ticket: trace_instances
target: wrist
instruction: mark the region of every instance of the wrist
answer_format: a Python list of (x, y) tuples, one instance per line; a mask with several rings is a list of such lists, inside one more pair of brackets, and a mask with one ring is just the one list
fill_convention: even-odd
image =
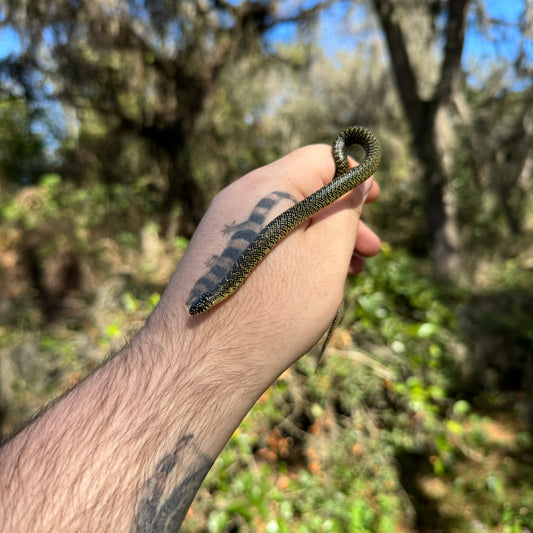
[[(230, 298), (206, 313), (191, 317), (185, 304), (188, 288), (187, 284), (182, 290), (183, 276), (182, 268), (186, 263), (185, 259), (179, 266), (160, 302), (140, 334), (143, 344), (157, 346), (166, 367), (165, 372), (193, 374), (200, 373), (205, 379), (209, 378), (223, 384), (231, 383), (237, 396), (251, 405), (293, 361), (283, 356), (288, 352), (286, 339), (282, 334), (273, 336), (269, 328), (273, 326), (267, 309), (273, 305), (283, 306), (283, 293), (276, 285), (258, 299), (252, 283), (248, 284)], [(305, 352), (296, 348), (293, 360)]]
[[(161, 397), (161, 408), (167, 408), (176, 416), (180, 417), (180, 431), (195, 434), (197, 442), (205, 453), (216, 455), (257, 399), (277, 376), (268, 381), (257, 378), (261, 373), (252, 362), (258, 358), (255, 353), (243, 346), (242, 339), (226, 322), (222, 323), (218, 317), (211, 317), (207, 314), (199, 317), (191, 317), (184, 312), (168, 313), (164, 305), (154, 313), (132, 343), (126, 355), (128, 366), (137, 367), (140, 379), (148, 379), (147, 390)], [(183, 412), (178, 412), (181, 406), (173, 405), (174, 398), (185, 389), (192, 402)]]

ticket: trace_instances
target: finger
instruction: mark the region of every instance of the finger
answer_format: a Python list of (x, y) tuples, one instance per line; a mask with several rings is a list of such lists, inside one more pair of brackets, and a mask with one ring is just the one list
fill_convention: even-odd
[(366, 203), (370, 203), (376, 200), (378, 197), (380, 193), (380, 187), (378, 183), (374, 180), (373, 185), (366, 199)]
[(381, 248), (381, 241), (378, 235), (369, 228), (364, 222), (360, 221), (359, 223), (355, 248), (350, 263), (349, 269), (348, 271), (349, 275), (355, 275), (361, 273), (364, 269), (366, 265), (365, 258), (374, 256), (378, 254)]
[(364, 271), (366, 264), (366, 262), (364, 258), (355, 254), (354, 254), (351, 259), (349, 268), (348, 273), (350, 275), (356, 275)]
[(381, 246), (381, 241), (378, 235), (372, 230), (361, 220), (359, 224), (354, 252), (359, 255), (365, 257), (371, 257), (379, 253)]
[(274, 179), (279, 185), (280, 181), (284, 182), (286, 190), (303, 198), (308, 196), (331, 181), (335, 171), (335, 167), (331, 152), (331, 147), (324, 145), (310, 145), (295, 150), (280, 159), (253, 172), (254, 179), (260, 181)]

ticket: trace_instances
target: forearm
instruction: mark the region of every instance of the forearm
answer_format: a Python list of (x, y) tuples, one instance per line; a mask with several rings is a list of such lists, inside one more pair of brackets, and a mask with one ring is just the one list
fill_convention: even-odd
[(219, 353), (196, 351), (194, 331), (177, 342), (154, 318), (134, 341), (83, 383), (56, 403), (3, 447), (0, 455), (2, 507), (0, 529), (6, 531), (157, 531), (176, 530), (213, 461), (254, 401), (257, 392), (242, 390), (242, 380), (231, 379)]
[[(213, 261), (225, 254), (238, 239), (235, 233), (227, 243), (226, 228), (263, 217), (268, 223), (262, 210), (274, 191), (281, 191), (301, 200), (330, 181), (334, 171), (330, 147), (317, 145), (299, 150), (246, 176), (219, 194), (206, 214), (150, 320), (133, 342), (11, 440), (0, 451), (0, 531), (26, 531), (177, 531), (195, 494), (212, 463), (250, 407), (271, 382), (315, 344), (331, 322), (341, 300), (346, 273), (361, 271), (361, 257), (369, 257), (379, 251), (379, 239), (367, 230), (358, 232), (359, 215), (371, 186), (370, 182), (322, 210), (314, 219), (294, 230), (260, 263), (239, 290), (208, 313), (194, 317), (189, 316), (186, 303), (204, 276), (213, 274)], [(361, 245), (353, 245), (360, 235)]]

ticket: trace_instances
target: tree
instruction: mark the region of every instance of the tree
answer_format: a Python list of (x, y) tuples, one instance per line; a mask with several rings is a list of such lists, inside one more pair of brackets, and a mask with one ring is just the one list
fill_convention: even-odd
[[(421, 75), (415, 71), (413, 58), (408, 45), (406, 33), (400, 22), (402, 8), (393, 0), (373, 0), (373, 4), (385, 36), (391, 60), (391, 64), (401, 101), (411, 130), (413, 151), (416, 155), (420, 164), (424, 190), (424, 204), (428, 238), (435, 274), (440, 277), (447, 277), (457, 266), (457, 247), (453, 237), (453, 219), (446, 210), (445, 189), (448, 179), (443, 150), (439, 142), (438, 118), (440, 113), (450, 102), (460, 80), (461, 70), (461, 60), (464, 42), (467, 11), (469, 0), (449, 0), (446, 4), (446, 14), (442, 13), (444, 2), (437, 1), (426, 4), (429, 9), (435, 9), (428, 15), (436, 31), (438, 17), (445, 20), (444, 28), (436, 33), (435, 41), (444, 40), (440, 71), (431, 94), (424, 96), (421, 91), (422, 80)], [(407, 17), (412, 18), (414, 6), (409, 4)]]
[(45, 158), (42, 139), (31, 130), (32, 112), (24, 99), (10, 96), (4, 97), (0, 96), (0, 186), (5, 189), (7, 185), (27, 185), (35, 182), (42, 172), (45, 164)]
[(174, 205), (181, 209), (181, 233), (190, 237), (205, 210), (205, 195), (195, 177), (192, 159), (193, 144), (198, 141), (197, 125), (225, 67), (245, 56), (267, 56), (262, 38), (267, 30), (282, 22), (308, 20), (318, 12), (320, 4), (308, 9), (296, 7), (292, 15), (276, 16), (276, 2), (247, 0), (237, 4), (223, 0), (187, 0), (172, 2), (161, 0), (120, 0), (110, 5), (106, 2), (60, 0), (52, 3), (45, 0), (28, 2), (8, 1), (5, 10), (5, 23), (16, 29), (25, 45), (22, 53), (3, 66), (23, 89), (27, 98), (36, 98), (36, 87), (40, 82), (48, 99), (55, 98), (76, 110), (79, 119), (89, 111), (96, 114), (109, 130), (106, 136), (112, 141), (122, 137), (133, 136), (148, 141), (167, 177), (164, 207), (168, 212)]
[(475, 219), (476, 223), (466, 234), (468, 248), (480, 250), (484, 248), (492, 251), (503, 248), (507, 256), (510, 250), (519, 247), (520, 237), (524, 234), (530, 200), (531, 177), (533, 165), (533, 86), (522, 90), (506, 91), (501, 88), (505, 85), (496, 72), (493, 79), (480, 90), (472, 88), (465, 93), (465, 101), (460, 107), (462, 125), (459, 131), (460, 143), (455, 155), (454, 174), (454, 186), (459, 197), (459, 208), (462, 221)]
[[(508, 184), (517, 184), (529, 167), (529, 117), (531, 78), (531, 27), (528, 1), (523, 3), (521, 14), (511, 21), (502, 14), (490, 15), (486, 9), (488, 5), (480, 0), (435, 0), (426, 3), (392, 0), (372, 0), (373, 5), (387, 44), (392, 69), (405, 116), (410, 126), (412, 150), (418, 160), (423, 186), (427, 239), (436, 277), (445, 278), (458, 273), (460, 246), (468, 243), (460, 243), (456, 217), (459, 197), (452, 197), (449, 187), (454, 180), (452, 173), (458, 171), (457, 158), (472, 160), (470, 180), (482, 183), (500, 197), (504, 217), (512, 233), (520, 232), (520, 206), (523, 199), (508, 193)], [(465, 70), (462, 63), (466, 30), (474, 32), (492, 45), (490, 58), (485, 58), (478, 72)], [(505, 127), (487, 129), (487, 112), (501, 113), (503, 102), (511, 104), (513, 118), (503, 118)], [(493, 153), (501, 153), (503, 148), (509, 161), (502, 174), (500, 164), (494, 165)], [(488, 174), (488, 166), (499, 168), (488, 181), (481, 174)], [(518, 101), (523, 103), (524, 114), (515, 113)], [(486, 95), (475, 102), (468, 96), (474, 93)], [(463, 141), (458, 150), (455, 142), (460, 134)], [(489, 158), (483, 147), (492, 146)], [(504, 77), (511, 80), (511, 84), (502, 82)], [(516, 93), (516, 97), (507, 97), (507, 93)], [(468, 87), (474, 77), (475, 87)], [(466, 172), (460, 168), (463, 181)], [(480, 122), (486, 125), (479, 130)], [(479, 135), (479, 141), (471, 137)]]

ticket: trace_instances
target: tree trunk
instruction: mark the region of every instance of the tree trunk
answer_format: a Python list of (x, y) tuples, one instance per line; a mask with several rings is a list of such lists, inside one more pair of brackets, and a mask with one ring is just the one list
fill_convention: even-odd
[(163, 206), (166, 212), (170, 212), (173, 207), (177, 206), (181, 209), (179, 217), (179, 234), (190, 239), (204, 214), (206, 207), (205, 195), (194, 178), (188, 147), (185, 145), (175, 147), (174, 153), (169, 153), (168, 185)]
[(446, 188), (448, 181), (448, 177), (444, 162), (444, 156), (440, 147), (437, 117), (437, 111), (432, 103), (427, 103), (425, 112), (421, 113), (419, 121), (412, 121), (413, 139), (413, 147), (421, 169), (424, 197), (424, 209), (426, 229), (426, 236), (433, 273), (437, 279), (446, 279), (460, 268), (455, 216), (450, 206), (446, 202)]
[(374, 6), (385, 36), (399, 93), (412, 133), (413, 150), (419, 161), (424, 188), (424, 204), (427, 236), (434, 274), (440, 278), (448, 277), (458, 270), (458, 253), (456, 248), (454, 224), (446, 204), (446, 187), (448, 178), (443, 155), (440, 148), (437, 118), (439, 112), (447, 106), (453, 93), (460, 70), (460, 64), (464, 40), (467, 7), (469, 0), (450, 0), (448, 4), (447, 23), (445, 34), (444, 56), (440, 71), (440, 77), (431, 99), (422, 99), (418, 90), (419, 85), (406, 44), (405, 35), (399, 21), (399, 17), (394, 0), (374, 0)]

